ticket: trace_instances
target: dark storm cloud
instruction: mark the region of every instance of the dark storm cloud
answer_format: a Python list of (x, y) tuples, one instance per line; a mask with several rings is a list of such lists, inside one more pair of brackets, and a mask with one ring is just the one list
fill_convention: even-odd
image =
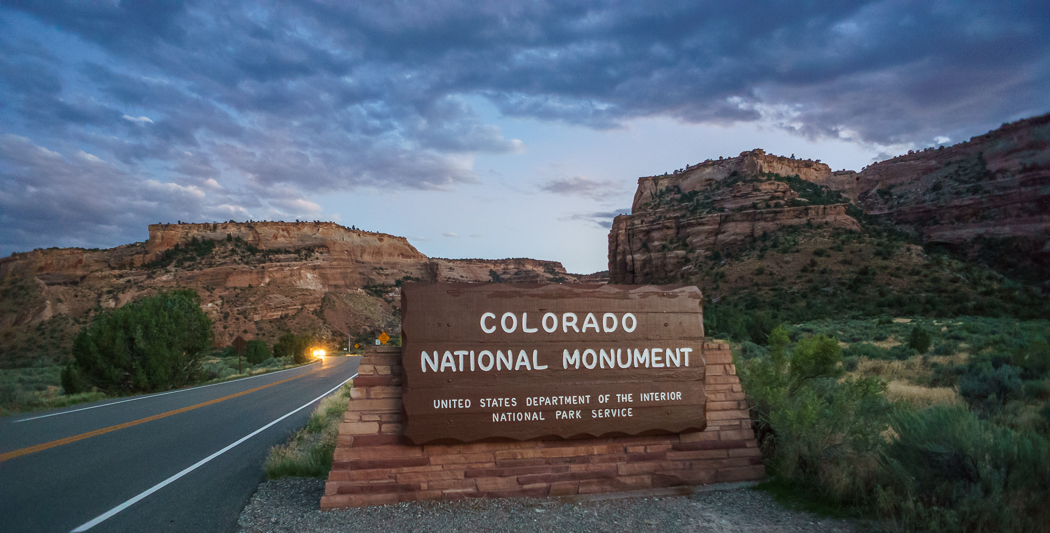
[[(63, 194), (42, 195), (32, 183), (56, 169), (81, 191), (95, 180), (117, 180), (122, 186), (100, 185), (133, 213), (103, 217), (121, 232), (170, 212), (182, 218), (237, 212), (278, 217), (312, 213), (316, 206), (303, 195), (352, 190), (357, 187), (445, 189), (476, 181), (469, 155), (515, 151), (521, 146), (483, 119), (470, 104), (470, 97), (488, 99), (504, 115), (610, 129), (636, 117), (665, 116), (686, 122), (727, 124), (759, 120), (814, 139), (844, 137), (868, 144), (929, 144), (936, 135), (961, 140), (1010, 120), (1050, 110), (1050, 3), (1037, 2), (825, 2), (795, 3), (663, 2), (383, 2), (306, 1), (263, 5), (255, 2), (20, 2), (0, 10), (0, 133), (9, 134), (0, 179), (5, 206), (1, 242), (13, 245), (17, 233), (46, 245), (48, 208), (58, 220), (99, 215), (102, 206), (69, 207)], [(7, 160), (18, 143), (56, 152), (64, 162)], [(187, 188), (164, 192), (164, 184), (202, 188), (204, 199), (172, 206), (167, 194), (186, 194)], [(566, 181), (542, 186), (594, 197), (601, 189)], [(101, 171), (78, 152), (95, 154), (109, 170)]]

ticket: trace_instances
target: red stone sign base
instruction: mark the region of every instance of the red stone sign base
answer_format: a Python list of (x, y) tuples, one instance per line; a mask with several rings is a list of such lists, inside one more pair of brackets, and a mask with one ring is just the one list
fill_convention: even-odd
[(322, 510), (385, 504), (419, 500), (456, 500), (468, 498), (533, 497), (562, 496), (763, 479), (765, 471), (746, 409), (746, 401), (726, 343), (705, 342), (701, 356), (706, 360), (707, 429), (701, 432), (652, 436), (415, 446), (402, 436), (402, 374), (400, 348), (379, 347), (363, 356), (338, 439), (333, 464), (320, 505)]

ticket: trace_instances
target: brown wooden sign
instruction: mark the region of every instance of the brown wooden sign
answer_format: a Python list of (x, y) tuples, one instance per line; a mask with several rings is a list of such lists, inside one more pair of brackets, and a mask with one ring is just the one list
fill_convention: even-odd
[(402, 328), (404, 379), (404, 434), (416, 444), (438, 441), (468, 442), (495, 437), (521, 440), (546, 437), (579, 438), (701, 431), (705, 428), (704, 362), (699, 352), (703, 339), (701, 292), (695, 287), (571, 285), (435, 284), (407, 283), (402, 288)]

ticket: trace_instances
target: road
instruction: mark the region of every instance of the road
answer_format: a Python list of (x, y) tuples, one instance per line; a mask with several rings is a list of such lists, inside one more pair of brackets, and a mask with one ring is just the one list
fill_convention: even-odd
[(97, 402), (52, 411), (23, 414), (0, 419), (0, 532), (65, 532), (87, 528), (92, 532), (143, 531), (229, 532), (235, 529), (238, 515), (264, 476), (262, 465), (269, 447), (285, 442), (288, 435), (304, 425), (320, 397), (355, 375), (360, 357), (328, 357), (321, 363), (229, 382), (150, 395)]

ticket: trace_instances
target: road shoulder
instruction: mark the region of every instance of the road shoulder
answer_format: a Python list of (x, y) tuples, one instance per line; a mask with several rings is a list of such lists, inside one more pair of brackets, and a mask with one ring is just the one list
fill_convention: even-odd
[(237, 531), (255, 533), (293, 531), (307, 533), (333, 532), (418, 531), (447, 532), (472, 531), (568, 531), (591, 532), (616, 530), (627, 531), (773, 532), (819, 531), (832, 532), (860, 532), (873, 530), (874, 525), (866, 521), (831, 519), (789, 510), (780, 505), (766, 492), (744, 489), (703, 492), (685, 496), (637, 498), (596, 501), (564, 501), (557, 499), (486, 499), (451, 502), (414, 502), (383, 506), (320, 512), (319, 501), (324, 492), (324, 480), (309, 478), (285, 478), (262, 483), (239, 517)]

